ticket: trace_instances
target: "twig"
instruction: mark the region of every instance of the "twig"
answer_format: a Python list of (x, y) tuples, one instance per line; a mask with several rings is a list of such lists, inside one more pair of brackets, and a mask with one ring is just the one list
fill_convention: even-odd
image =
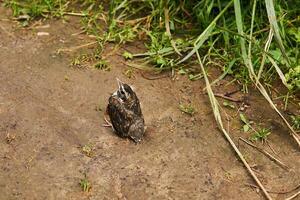
[(126, 20), (121, 21), (123, 20), (116, 20), (117, 23), (123, 24), (127, 23), (131, 25), (133, 25), (141, 21), (145, 21), (144, 20), (148, 19), (148, 16), (145, 17), (137, 18), (138, 19)]
[(124, 65), (135, 68), (136, 69), (147, 71), (154, 71), (154, 69), (147, 66), (141, 64), (131, 63), (126, 62), (122, 61), (121, 61)]
[(172, 38), (172, 36), (170, 30), (169, 12), (168, 8), (165, 8), (164, 10), (165, 20), (165, 24), (166, 32), (169, 38), (170, 38), (171, 44), (174, 50), (178, 55), (182, 56), (182, 54), (181, 54), (176, 46), (176, 44)]
[(0, 28), (8, 35), (13, 38), (16, 38), (16, 36), (8, 31), (5, 29), (7, 28), (5, 28), (1, 25), (0, 24)]
[(143, 72), (141, 74), (143, 78), (147, 79), (148, 80), (155, 80), (165, 78), (170, 76), (167, 74), (163, 74), (159, 76), (150, 76), (150, 77), (145, 75)]
[(82, 34), (86, 32), (86, 30), (82, 30), (82, 31), (71, 34), (71, 36), (76, 36)]
[[(266, 190), (270, 193), (279, 194), (286, 194), (294, 191), (298, 189), (299, 187), (300, 189), (300, 184), (295, 187), (289, 190), (283, 191), (278, 191)], [(247, 184), (244, 185), (251, 187), (258, 189), (260, 188), (256, 185), (247, 183)]]
[(240, 91), (240, 89), (235, 89), (237, 90), (234, 90), (230, 92), (227, 92), (223, 95), (227, 96), (230, 96)]
[(65, 12), (62, 14), (67, 15), (74, 16), (85, 17), (89, 15), (87, 14), (81, 13), (69, 12)]
[(240, 99), (236, 99), (232, 97), (227, 96), (223, 94), (218, 93), (214, 93), (214, 96), (222, 98), (230, 101), (237, 102), (241, 102), (241, 100)]
[(266, 142), (266, 143), (270, 149), (271, 149), (273, 153), (279, 157), (278, 153), (277, 153), (268, 141), (267, 139)]
[(272, 155), (266, 151), (256, 146), (248, 141), (241, 137), (238, 138), (250, 146), (256, 149), (260, 152), (267, 156), (268, 157), (273, 161), (280, 165), (283, 168), (287, 170), (290, 168)]
[(291, 200), (298, 196), (300, 193), (300, 191), (299, 191), (293, 195), (292, 196), (285, 199), (286, 200)]
[(73, 47), (67, 48), (62, 48), (57, 50), (58, 53), (63, 52), (71, 52), (79, 49), (93, 45), (98, 43), (99, 42), (96, 41), (92, 42), (85, 44)]

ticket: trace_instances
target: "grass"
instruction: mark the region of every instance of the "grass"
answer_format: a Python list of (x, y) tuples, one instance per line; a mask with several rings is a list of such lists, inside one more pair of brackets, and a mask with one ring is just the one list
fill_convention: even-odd
[(80, 180), (79, 184), (83, 192), (88, 192), (90, 191), (92, 187), (91, 183), (88, 179), (86, 175), (87, 174), (84, 174), (84, 178)]
[(107, 62), (106, 60), (103, 59), (99, 60), (95, 65), (94, 63), (94, 67), (97, 69), (100, 69), (106, 71), (110, 71), (111, 69), (111, 68)]
[(250, 136), (250, 140), (254, 141), (258, 141), (265, 142), (270, 134), (271, 134), (271, 132), (270, 130), (266, 128), (262, 128), (258, 127), (259, 128), (254, 128), (254, 127), (256, 124), (252, 121), (248, 120), (244, 114), (242, 113), (240, 113), (240, 119), (243, 123), (242, 130), (245, 132), (250, 132), (250, 130), (252, 131), (252, 135)]
[(90, 144), (82, 146), (81, 150), (83, 154), (84, 154), (89, 157), (92, 157), (94, 152), (94, 146)]
[(179, 108), (182, 112), (187, 114), (191, 116), (193, 116), (196, 112), (196, 110), (192, 104), (181, 104), (180, 103)]
[(256, 132), (252, 134), (250, 138), (252, 141), (256, 141), (260, 140), (260, 141), (264, 142), (266, 141), (268, 136), (271, 134), (270, 130), (265, 128), (262, 128), (256, 131)]
[[(270, 105), (280, 116), (289, 128), (294, 139), (300, 144), (298, 137), (293, 128), (280, 112), (265, 89), (265, 84), (271, 85), (275, 81), (281, 81), (290, 96), (300, 91), (300, 64), (299, 53), (300, 33), (299, 24), (300, 2), (278, 0), (275, 5), (273, 0), (253, 0), (248, 3), (238, 0), (227, 0), (221, 1), (205, 0), (199, 1), (193, 0), (189, 1), (161, 0), (156, 1), (150, 0), (141, 1), (117, 0), (100, 2), (95, 0), (78, 0), (74, 1), (62, 0), (37, 0), (33, 1), (5, 0), (4, 4), (12, 9), (14, 17), (26, 16), (25, 21), (29, 22), (33, 19), (41, 17), (64, 17), (68, 15), (80, 16), (82, 20), (83, 30), (89, 34), (95, 35), (99, 46), (97, 51), (99, 58), (95, 63), (95, 67), (109, 72), (110, 68), (104, 58), (100, 57), (107, 42), (114, 42), (119, 45), (139, 39), (145, 42), (146, 51), (134, 55), (126, 51), (123, 55), (125, 59), (130, 59), (145, 65), (150, 64), (160, 71), (168, 70), (187, 71), (197, 60), (196, 52), (202, 55), (204, 64), (213, 63), (217, 60), (223, 73), (214, 83), (228, 76), (233, 77), (242, 87), (244, 92), (248, 92), (249, 85), (255, 86)], [(187, 73), (189, 80), (197, 80), (203, 78), (203, 74)]]
[(291, 119), (292, 117), (292, 122), (294, 129), (299, 131), (300, 129), (300, 116), (298, 115), (296, 116), (292, 116)]

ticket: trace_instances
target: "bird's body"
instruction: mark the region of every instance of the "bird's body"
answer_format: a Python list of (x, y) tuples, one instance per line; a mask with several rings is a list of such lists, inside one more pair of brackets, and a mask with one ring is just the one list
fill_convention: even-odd
[(118, 80), (119, 85), (119, 89), (115, 93), (110, 96), (109, 101), (107, 108), (107, 112), (110, 118), (113, 127), (116, 133), (121, 137), (127, 137), (132, 139), (136, 142), (140, 142), (144, 134), (144, 120), (143, 115), (141, 109), (139, 100), (134, 92), (129, 85), (122, 83)]

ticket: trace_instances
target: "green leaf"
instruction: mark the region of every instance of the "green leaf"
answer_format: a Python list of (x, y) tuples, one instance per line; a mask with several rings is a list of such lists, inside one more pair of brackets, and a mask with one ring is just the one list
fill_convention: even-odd
[(281, 56), (282, 55), (280, 50), (278, 49), (274, 49), (276, 50), (269, 50), (269, 52), (273, 57), (275, 60), (280, 60)]
[(187, 71), (185, 69), (181, 68), (178, 72), (178, 74), (183, 75), (187, 74)]
[(240, 117), (241, 121), (245, 123), (246, 124), (248, 124), (248, 120), (246, 118), (244, 114), (240, 113)]
[(189, 74), (189, 80), (193, 81), (201, 79), (203, 76), (201, 73), (200, 74), (192, 75), (194, 74)]
[(173, 21), (170, 21), (170, 30), (174, 31), (175, 30), (175, 26)]
[(227, 101), (224, 101), (223, 104), (226, 108), (227, 107), (234, 109), (236, 107), (234, 105)]
[(187, 60), (188, 59), (198, 51), (203, 44), (211, 35), (212, 32), (215, 28), (216, 24), (218, 20), (232, 4), (233, 2), (233, 0), (231, 0), (226, 6), (214, 19), (208, 26), (198, 37), (195, 43), (194, 42), (194, 47), (184, 58), (180, 60), (177, 64), (179, 64)]
[(133, 58), (133, 54), (130, 53), (126, 51), (123, 53), (123, 57), (126, 59), (132, 59)]
[(273, 0), (265, 0), (265, 3), (268, 16), (269, 20), (269, 22), (273, 31), (274, 31), (274, 35), (277, 43), (283, 55), (287, 62), (287, 63), (289, 67), (290, 61), (287, 55), (281, 38), (276, 16), (274, 4)]
[(243, 126), (243, 130), (244, 132), (248, 132), (250, 128), (247, 124), (244, 124)]

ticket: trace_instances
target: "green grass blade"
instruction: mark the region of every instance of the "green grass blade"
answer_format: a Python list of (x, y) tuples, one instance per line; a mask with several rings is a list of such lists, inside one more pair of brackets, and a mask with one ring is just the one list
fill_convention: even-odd
[[(222, 33), (223, 35), (225, 48), (228, 48), (229, 46), (229, 34), (228, 32), (224, 32)], [(226, 24), (226, 20), (223, 14), (222, 18), (223, 22), (223, 26), (226, 30), (227, 28)], [(220, 0), (218, 0), (218, 7), (220, 11), (221, 9), (221, 4)]]
[(267, 55), (268, 58), (270, 62), (271, 62), (279, 76), (283, 84), (288, 88), (288, 86), (285, 76), (277, 64), (271, 56)]
[(256, 5), (257, 1), (258, 0), (254, 0), (252, 11), (251, 25), (250, 32), (250, 37), (248, 51), (248, 58), (251, 59), (252, 42), (253, 30), (255, 18)]
[[(238, 0), (234, 0), (234, 6), (236, 19), (236, 23), (238, 31), (239, 34), (243, 36), (244, 36), (243, 25), (242, 15), (241, 12), (240, 1)], [(242, 57), (244, 61), (244, 63), (248, 69), (250, 73), (249, 72), (250, 78), (252, 78), (252, 74), (254, 74), (254, 71), (251, 62), (249, 61), (246, 49), (246, 42), (244, 37), (240, 37), (240, 43), (241, 47)]]
[(268, 16), (269, 21), (272, 29), (273, 29), (274, 33), (275, 39), (276, 40), (279, 47), (281, 51), (281, 52), (286, 60), (288, 65), (290, 65), (290, 61), (287, 55), (281, 38), (277, 21), (275, 12), (273, 0), (265, 0), (266, 8)]
[(257, 84), (260, 79), (261, 75), (263, 71), (264, 65), (266, 60), (266, 56), (267, 56), (266, 52), (268, 52), (273, 36), (273, 31), (271, 28), (269, 32), (268, 38), (265, 45), (264, 50), (265, 54), (264, 52), (261, 63), (257, 77), (256, 84), (257, 86)]
[(197, 39), (194, 44), (194, 48), (182, 59), (176, 64), (179, 64), (185, 61), (190, 58), (190, 57), (196, 53), (196, 52), (203, 44), (208, 38), (211, 34), (212, 30), (214, 30), (216, 23), (218, 20), (232, 4), (233, 2), (233, 0), (231, 0), (226, 6), (214, 19), (205, 30), (201, 33)]

